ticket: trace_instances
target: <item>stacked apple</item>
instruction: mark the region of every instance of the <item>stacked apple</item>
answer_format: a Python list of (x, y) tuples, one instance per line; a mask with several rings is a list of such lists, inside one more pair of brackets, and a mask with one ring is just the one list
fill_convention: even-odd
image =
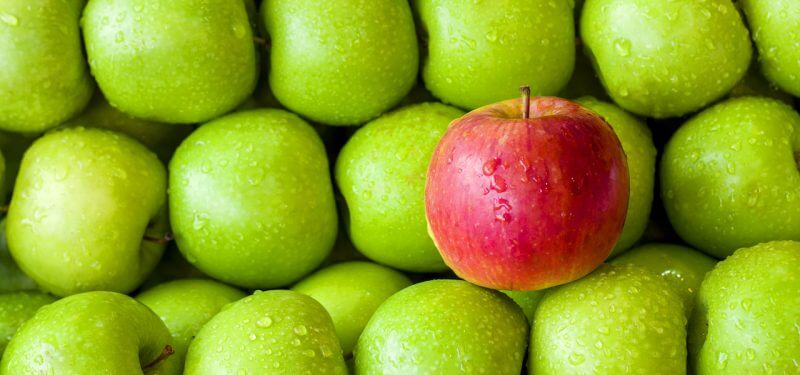
[(7, 204), (0, 229), (0, 374), (345, 374), (559, 374), (800, 373), (800, 79), (800, 3), (796, 0), (527, 0), (460, 1), (444, 0), (202, 0), (0, 0), (0, 196)]

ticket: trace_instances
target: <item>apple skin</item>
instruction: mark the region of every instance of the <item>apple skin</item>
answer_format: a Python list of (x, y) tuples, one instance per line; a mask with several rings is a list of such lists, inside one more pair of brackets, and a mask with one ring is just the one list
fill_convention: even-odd
[(447, 269), (427, 231), (424, 203), (425, 176), (434, 150), (451, 121), (463, 115), (461, 110), (439, 103), (423, 103), (406, 107), (384, 115), (356, 131), (342, 149), (336, 161), (335, 172), (337, 184), (347, 204), (349, 234), (356, 248), (374, 261), (407, 271), (416, 272), (435, 272)]
[(347, 374), (344, 358), (330, 317), (321, 304), (310, 297), (296, 292), (281, 290), (273, 290), (254, 294), (229, 305), (202, 327), (190, 346), (185, 366), (185, 375), (217, 373), (225, 374)]
[(199, 127), (179, 146), (170, 163), (170, 217), (178, 247), (189, 262), (212, 277), (237, 286), (248, 288), (272, 288), (292, 283), (317, 267), (329, 253), (336, 238), (338, 222), (326, 152), (321, 140), (312, 127), (294, 114), (275, 108), (233, 113)]
[(0, 293), (0, 356), (1, 358), (5, 349), (14, 334), (22, 324), (33, 316), (39, 308), (55, 301), (55, 298), (47, 294), (34, 291), (19, 291), (21, 292)]
[(612, 256), (628, 249), (641, 238), (645, 231), (650, 215), (654, 191), (656, 163), (656, 151), (650, 130), (644, 122), (613, 104), (597, 100), (590, 97), (583, 97), (575, 101), (594, 112), (605, 120), (613, 129), (619, 139), (627, 159), (630, 179), (630, 195), (624, 227), (619, 239), (612, 252)]
[(148, 308), (130, 297), (115, 292), (95, 291), (70, 296), (43, 307), (19, 329), (7, 348), (0, 364), (0, 375), (23, 374), (131, 374), (142, 373), (144, 367), (155, 362), (151, 369), (157, 369), (163, 362), (155, 363), (170, 342), (170, 334), (163, 322)]
[(718, 261), (696, 250), (683, 246), (664, 243), (651, 243), (636, 247), (623, 254), (612, 259), (609, 263), (614, 264), (632, 264), (642, 266), (650, 271), (663, 277), (675, 286), (683, 298), (688, 317), (694, 305), (694, 297), (701, 284), (706, 273), (712, 269)]
[(580, 22), (581, 38), (608, 93), (620, 107), (639, 115), (657, 118), (680, 116), (700, 109), (724, 95), (744, 76), (752, 57), (752, 49), (747, 30), (737, 9), (731, 0), (711, 0), (707, 1), (681, 0), (668, 2), (647, 0), (586, 0)]
[(137, 295), (136, 299), (148, 307), (159, 316), (172, 334), (172, 345), (174, 353), (164, 361), (152, 375), (159, 374), (169, 374), (178, 375), (183, 373), (184, 361), (189, 345), (194, 337), (204, 324), (220, 311), (223, 306), (236, 301), (247, 296), (244, 292), (216, 281), (199, 279), (186, 279), (165, 283), (144, 291)]
[(795, 156), (800, 149), (800, 116), (790, 107), (774, 99), (749, 97), (728, 100), (705, 110), (682, 125), (667, 143), (661, 162), (661, 194), (670, 222), (680, 237), (693, 246), (717, 258), (724, 258), (739, 248), (773, 240), (800, 240), (800, 181)]
[(262, 3), (262, 19), (271, 40), (270, 86), (276, 98), (289, 109), (316, 122), (331, 125), (358, 125), (378, 116), (401, 101), (416, 82), (419, 55), (413, 17), (407, 0), (362, 1), (358, 0), (319, 1), (315, 0), (270, 0)]
[(74, 126), (95, 127), (119, 132), (130, 136), (149, 148), (158, 155), (162, 161), (169, 162), (172, 154), (183, 139), (191, 133), (193, 129), (191, 126), (171, 125), (137, 118), (120, 111), (109, 104), (100, 93), (96, 93), (89, 105), (82, 113), (62, 125), (66, 127)]
[(292, 290), (310, 296), (322, 304), (331, 316), (344, 354), (350, 354), (366, 324), (376, 309), (388, 298), (395, 293), (411, 285), (411, 281), (403, 274), (384, 266), (367, 262), (344, 262), (324, 268), (310, 275), (293, 286)]
[(506, 290), (537, 290), (572, 281), (589, 273), (608, 257), (622, 230), (628, 204), (629, 180), (626, 159), (619, 141), (611, 127), (591, 111), (573, 102), (553, 97), (532, 97), (529, 119), (522, 119), (520, 99), (510, 100), (476, 110), (453, 122), (437, 146), (428, 171), (426, 187), (426, 212), (430, 232), (444, 260), (459, 277), (481, 286)]
[(697, 305), (689, 324), (689, 347), (692, 366), (696, 374), (728, 374), (797, 373), (800, 359), (800, 340), (798, 331), (800, 312), (800, 272), (797, 266), (800, 262), (800, 243), (792, 241), (775, 241), (737, 250), (734, 254), (718, 264), (706, 277), (697, 293)]
[(32, 133), (40, 132), (53, 127), (70, 118), (82, 110), (90, 100), (94, 86), (82, 53), (81, 36), (78, 24), (84, 0), (57, 1), (53, 0), (4, 0), (0, 23), (0, 99), (0, 129), (13, 132)]
[(258, 67), (252, 29), (244, 1), (214, 0), (204, 1), (201, 7), (193, 0), (90, 0), (86, 6), (82, 20), (83, 33), (91, 71), (104, 95), (112, 105), (124, 112), (139, 118), (169, 123), (195, 123), (207, 121), (233, 109), (250, 95), (255, 87), (258, 74)]
[(532, 1), (494, 0), (489, 3), (443, 0), (414, 0), (413, 4), (419, 19), (419, 29), (427, 34), (428, 53), (423, 65), (423, 78), (426, 86), (433, 94), (444, 102), (470, 110), (517, 96), (519, 85), (528, 84), (533, 95), (556, 95), (570, 80), (575, 59), (575, 35), (572, 4), (568, 1)]
[(641, 267), (633, 265), (603, 265), (587, 277), (566, 285), (555, 288), (547, 292), (536, 310), (531, 337), (528, 367), (528, 374), (626, 374), (630, 373), (653, 374), (683, 374), (686, 370), (686, 319), (681, 296), (667, 281)]
[(800, 43), (800, 3), (794, 0), (743, 0), (739, 2), (745, 14), (752, 33), (753, 39), (759, 52), (759, 59), (763, 73), (771, 82), (792, 95), (800, 97)]
[(527, 342), (528, 324), (522, 311), (514, 302), (499, 292), (482, 288), (461, 280), (432, 280), (413, 285), (393, 295), (378, 308), (359, 339), (355, 354), (355, 374), (477, 374), (479, 373), (520, 375)]
[(94, 290), (129, 292), (138, 287), (160, 259), (165, 245), (144, 238), (163, 238), (167, 229), (166, 200), (166, 170), (153, 152), (129, 137), (105, 130), (76, 127), (50, 132), (35, 142), (25, 153), (8, 212), (6, 230), (9, 249), (20, 268), (46, 291), (59, 296)]

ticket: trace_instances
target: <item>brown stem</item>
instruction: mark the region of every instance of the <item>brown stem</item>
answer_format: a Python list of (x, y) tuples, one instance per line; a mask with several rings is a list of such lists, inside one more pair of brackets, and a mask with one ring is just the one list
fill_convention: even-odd
[(174, 238), (172, 233), (170, 232), (166, 232), (163, 237), (159, 238), (157, 238), (151, 237), (146, 235), (143, 237), (145, 241), (148, 241), (157, 244), (166, 244), (173, 240)]
[(523, 119), (530, 119), (530, 99), (531, 94), (529, 86), (525, 85), (520, 87), (520, 89), (522, 96), (522, 109)]
[(0, 206), (0, 215), (7, 214), (9, 209), (9, 205), (2, 205), (4, 206)]
[(253, 39), (255, 43), (262, 46), (263, 47), (267, 46), (267, 40), (264, 38), (256, 36), (254, 36)]
[(151, 369), (155, 367), (165, 360), (171, 355), (175, 352), (171, 345), (166, 345), (160, 354), (155, 360), (148, 364), (143, 367), (143, 370), (147, 370)]

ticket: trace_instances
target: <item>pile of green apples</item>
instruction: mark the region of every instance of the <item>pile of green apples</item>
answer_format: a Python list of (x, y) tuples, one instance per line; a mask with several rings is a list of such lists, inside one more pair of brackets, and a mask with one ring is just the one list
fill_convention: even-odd
[[(5, 205), (0, 240), (0, 374), (684, 374), (800, 374), (800, 1), (796, 0), (147, 0), (0, 0), (0, 197)], [(615, 187), (613, 204), (602, 201), (605, 191), (583, 190), (581, 202), (555, 185), (585, 180), (566, 171), (546, 182), (513, 175), (511, 165), (483, 158), (484, 151), (509, 144), (510, 133), (485, 131), (446, 144), (462, 154), (434, 153), (454, 120), (476, 122), (480, 111), (511, 119), (490, 105), (517, 97), (522, 85), (528, 86), (534, 103), (558, 103), (561, 113), (537, 113), (535, 121), (573, 121), (577, 113), (602, 119), (595, 128), (613, 130), (600, 146), (560, 154), (567, 162), (592, 163), (612, 154), (626, 160), (607, 172), (626, 179)], [(523, 205), (495, 199), (488, 218), (470, 208), (433, 228), (426, 184), (431, 166), (454, 166), (461, 162), (485, 167), (467, 171), (484, 180), (503, 167), (502, 187), (494, 176), (484, 195), (514, 194)], [(533, 236), (540, 248), (478, 248), (476, 258), (460, 259), (468, 237), (496, 245), (517, 235)], [(468, 193), (455, 179), (436, 179), (439, 198)], [(567, 234), (565, 227), (582, 232), (582, 248), (558, 247)], [(477, 281), (499, 279), (527, 280), (496, 291)], [(538, 154), (558, 145), (531, 138)], [(433, 241), (433, 231), (448, 234), (446, 250)], [(594, 213), (606, 209), (619, 213), (611, 223)], [(536, 188), (521, 194), (516, 177)], [(434, 215), (458, 213), (445, 204)], [(538, 220), (519, 221), (532, 212)], [(458, 271), (469, 260), (469, 274)]]

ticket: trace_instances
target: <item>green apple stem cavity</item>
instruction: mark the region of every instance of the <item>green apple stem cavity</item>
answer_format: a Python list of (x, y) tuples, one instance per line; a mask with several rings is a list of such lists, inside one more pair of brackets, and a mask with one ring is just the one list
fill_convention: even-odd
[(143, 367), (143, 370), (147, 371), (156, 368), (159, 364), (163, 362), (175, 352), (171, 345), (167, 344), (164, 348), (160, 354), (155, 360), (148, 364)]

